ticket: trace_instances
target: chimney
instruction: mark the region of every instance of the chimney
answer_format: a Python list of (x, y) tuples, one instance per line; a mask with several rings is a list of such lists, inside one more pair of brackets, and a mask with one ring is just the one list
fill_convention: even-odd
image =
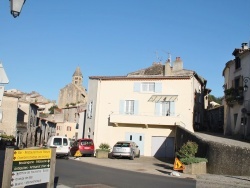
[(180, 57), (176, 57), (176, 59), (173, 63), (173, 71), (183, 70), (183, 63)]
[(242, 43), (241, 47), (242, 47), (243, 50), (247, 50), (248, 48), (248, 44), (246, 43)]
[(165, 64), (165, 76), (170, 76), (172, 71), (170, 59), (168, 59)]

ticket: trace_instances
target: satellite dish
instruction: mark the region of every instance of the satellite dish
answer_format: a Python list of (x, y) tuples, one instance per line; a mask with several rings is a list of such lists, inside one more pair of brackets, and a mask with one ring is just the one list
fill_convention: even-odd
[(247, 114), (247, 109), (246, 108), (242, 108), (241, 111), (241, 112), (245, 114), (246, 112)]

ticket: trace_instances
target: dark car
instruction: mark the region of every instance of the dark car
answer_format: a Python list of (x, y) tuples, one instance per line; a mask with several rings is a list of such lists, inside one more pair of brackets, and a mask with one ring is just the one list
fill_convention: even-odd
[(95, 146), (94, 148), (94, 143), (92, 139), (84, 138), (81, 139), (79, 139), (72, 143), (70, 151), (72, 157), (73, 156), (74, 156), (78, 150), (79, 150), (82, 156), (87, 156), (85, 155), (94, 156)]
[(140, 150), (136, 143), (131, 141), (120, 141), (118, 142), (113, 146), (112, 155), (114, 158), (119, 157), (128, 157), (132, 160), (136, 157), (140, 158)]

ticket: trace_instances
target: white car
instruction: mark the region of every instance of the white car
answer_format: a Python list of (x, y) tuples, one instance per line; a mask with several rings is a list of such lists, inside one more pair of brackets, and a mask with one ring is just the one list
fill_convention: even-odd
[(50, 137), (46, 145), (48, 147), (56, 147), (56, 157), (61, 157), (68, 158), (70, 153), (70, 141), (67, 137), (63, 136), (54, 136)]
[(129, 157), (131, 161), (132, 160), (136, 157), (140, 158), (140, 150), (138, 146), (135, 142), (129, 141), (120, 141), (118, 142), (113, 146), (112, 155), (114, 158), (119, 157)]

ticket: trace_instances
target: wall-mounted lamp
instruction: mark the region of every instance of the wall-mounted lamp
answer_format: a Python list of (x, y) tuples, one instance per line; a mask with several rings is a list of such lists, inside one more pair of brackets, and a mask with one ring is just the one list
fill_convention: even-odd
[(20, 15), (22, 8), (26, 0), (10, 0), (10, 3), (11, 13), (13, 16), (15, 18)]
[(244, 77), (243, 80), (244, 84), (243, 88), (245, 92), (248, 90), (248, 86), (247, 83), (250, 79), (249, 77)]

